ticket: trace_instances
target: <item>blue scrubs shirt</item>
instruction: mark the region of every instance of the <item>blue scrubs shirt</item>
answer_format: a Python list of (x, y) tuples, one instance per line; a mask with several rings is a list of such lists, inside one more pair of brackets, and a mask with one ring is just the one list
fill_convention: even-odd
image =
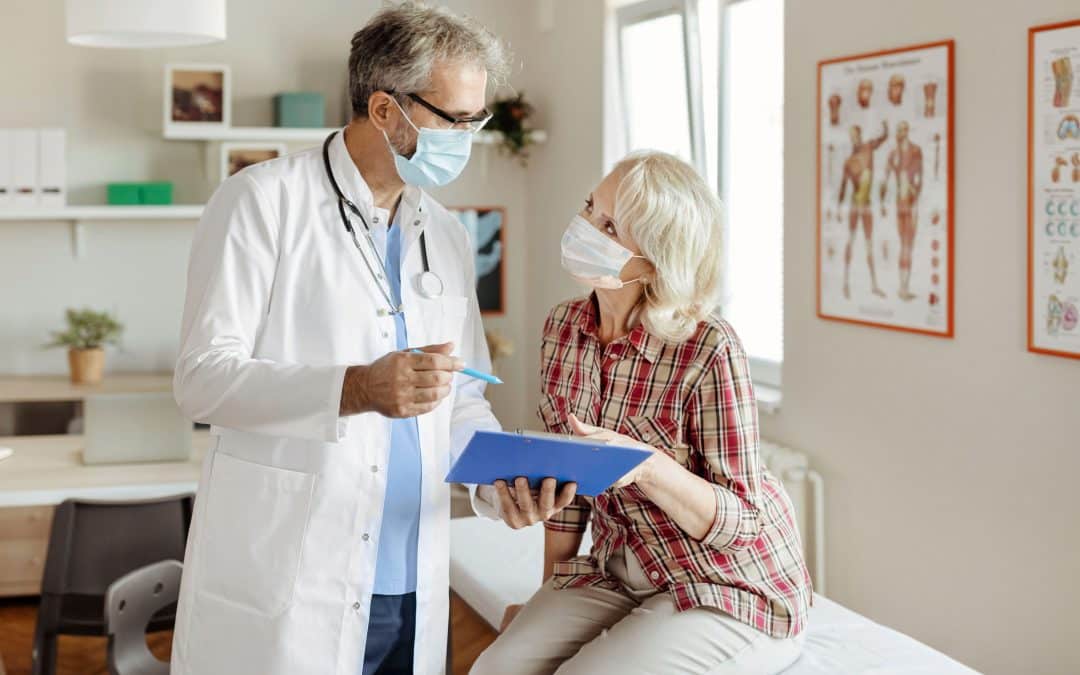
[[(419, 436), (416, 418), (392, 419), (386, 493), (384, 501), (373, 592), (378, 595), (401, 595), (415, 592), (417, 585), (418, 532), (420, 517), (422, 477)], [(390, 228), (373, 225), (371, 234), (386, 265), (391, 296), (395, 304), (401, 304), (401, 261), (402, 253), (401, 228), (396, 217)], [(403, 351), (409, 347), (404, 314), (394, 314), (396, 333), (396, 348)]]

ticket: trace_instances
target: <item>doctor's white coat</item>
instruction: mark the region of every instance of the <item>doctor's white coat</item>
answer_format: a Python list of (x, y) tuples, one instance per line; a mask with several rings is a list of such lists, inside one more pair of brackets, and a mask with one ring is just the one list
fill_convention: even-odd
[[(363, 661), (388, 464), (389, 420), (373, 413), (339, 419), (339, 401), (346, 366), (370, 363), (396, 348), (393, 318), (378, 312), (387, 305), (340, 220), (335, 198), (323, 168), (321, 147), (254, 166), (228, 179), (212, 197), (194, 235), (174, 392), (187, 416), (211, 424), (217, 441), (205, 459), (185, 561), (172, 658), (173, 675), (239, 675), (360, 674)], [(407, 188), (398, 209), (403, 233), (402, 293), (410, 345), (453, 341), (461, 358), (481, 370), (490, 368), (475, 292), (472, 248), (462, 224), (419, 189)], [(448, 611), (448, 554), (449, 486), (443, 481), (451, 461), (476, 429), (498, 429), (479, 381), (458, 376), (452, 395), (433, 412), (418, 418), (422, 463), (422, 504), (419, 537), (415, 673), (441, 673), (445, 663)], [(372, 195), (348, 155), (340, 132), (331, 144), (330, 160), (341, 188), (372, 220)], [(447, 286), (441, 299), (419, 297), (415, 281), (422, 268), (418, 236), (425, 231), (430, 265)]]

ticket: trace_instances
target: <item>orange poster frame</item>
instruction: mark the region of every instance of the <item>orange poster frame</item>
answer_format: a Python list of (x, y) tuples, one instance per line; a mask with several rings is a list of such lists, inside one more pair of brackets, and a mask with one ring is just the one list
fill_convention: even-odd
[[(827, 59), (817, 62), (817, 93), (815, 122), (816, 190), (815, 293), (816, 315), (821, 319), (856, 325), (873, 327), (948, 339), (952, 339), (955, 334), (955, 117), (955, 40), (949, 39)], [(868, 320), (826, 314), (822, 308), (821, 265), (822, 225), (822, 113), (823, 105), (822, 76), (824, 67), (839, 63), (941, 47), (947, 48), (947, 78), (948, 86), (946, 127), (948, 131), (946, 172), (947, 218), (948, 266), (947, 285), (948, 310), (945, 329), (940, 331), (896, 325)]]
[(1027, 266), (1027, 352), (1073, 359), (1080, 359), (1080, 352), (1071, 352), (1036, 346), (1034, 336), (1035, 303), (1034, 298), (1034, 213), (1035, 185), (1034, 162), (1035, 67), (1035, 44), (1037, 34), (1051, 31), (1080, 26), (1080, 19), (1030, 27), (1028, 33), (1028, 76), (1027, 125), (1028, 129), (1027, 176), (1027, 245), (1028, 249)]
[(484, 211), (499, 211), (502, 215), (502, 224), (499, 231), (499, 240), (503, 256), (500, 262), (500, 305), (497, 309), (481, 310), (481, 316), (486, 317), (501, 317), (507, 315), (506, 259), (507, 255), (506, 242), (507, 208), (503, 206), (485, 205), (458, 205), (445, 207), (452, 212), (469, 210)]

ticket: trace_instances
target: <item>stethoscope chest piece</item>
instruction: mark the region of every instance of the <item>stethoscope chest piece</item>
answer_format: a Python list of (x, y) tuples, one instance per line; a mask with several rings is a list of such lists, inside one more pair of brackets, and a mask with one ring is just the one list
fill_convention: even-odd
[(422, 273), (418, 276), (416, 281), (418, 293), (422, 296), (429, 299), (434, 299), (442, 296), (444, 289), (444, 284), (441, 278), (436, 274), (429, 270)]

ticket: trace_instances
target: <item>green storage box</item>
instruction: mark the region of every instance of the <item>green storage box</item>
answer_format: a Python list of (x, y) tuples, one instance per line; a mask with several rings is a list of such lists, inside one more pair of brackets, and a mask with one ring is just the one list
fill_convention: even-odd
[(109, 183), (107, 186), (107, 203), (110, 205), (136, 205), (140, 204), (140, 192), (138, 183)]
[(275, 120), (275, 126), (279, 127), (306, 128), (317, 128), (325, 126), (325, 99), (322, 94), (310, 92), (290, 92), (279, 94), (274, 98)]
[(140, 203), (146, 205), (167, 205), (172, 204), (172, 196), (173, 186), (171, 182), (147, 182), (140, 184)]
[(167, 205), (172, 204), (172, 192), (173, 186), (171, 182), (163, 181), (155, 182), (120, 182), (107, 184), (107, 204), (112, 205)]

